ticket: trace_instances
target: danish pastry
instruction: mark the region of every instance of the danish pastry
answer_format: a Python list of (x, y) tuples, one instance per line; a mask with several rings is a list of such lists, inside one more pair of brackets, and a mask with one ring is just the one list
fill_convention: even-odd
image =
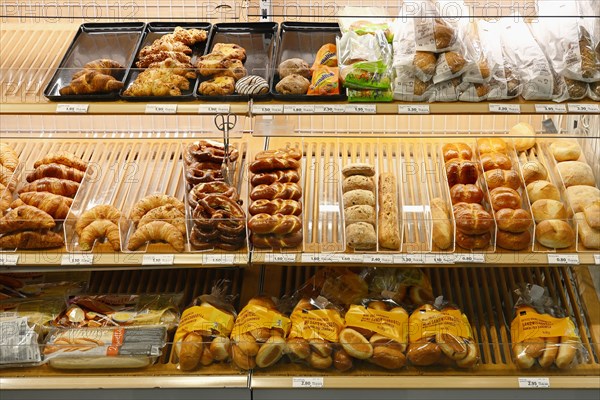
[(220, 76), (210, 79), (201, 83), (197, 92), (202, 95), (213, 96), (217, 96), (230, 95), (235, 92), (235, 79), (229, 76)]

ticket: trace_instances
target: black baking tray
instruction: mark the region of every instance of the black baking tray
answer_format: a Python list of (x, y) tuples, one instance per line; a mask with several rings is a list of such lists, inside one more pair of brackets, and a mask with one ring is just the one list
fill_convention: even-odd
[(190, 79), (190, 89), (182, 92), (182, 96), (127, 96), (123, 95), (124, 91), (135, 81), (137, 77), (144, 69), (137, 68), (135, 64), (138, 60), (138, 54), (145, 46), (150, 45), (157, 39), (166, 34), (172, 33), (178, 25), (185, 29), (202, 29), (207, 31), (207, 41), (197, 44), (192, 47), (192, 56), (191, 63), (195, 66), (196, 59), (204, 53), (210, 33), (213, 24), (202, 22), (150, 22), (147, 25), (142, 39), (135, 53), (135, 58), (132, 63), (125, 80), (125, 85), (120, 94), (121, 99), (129, 101), (149, 102), (156, 101), (176, 101), (193, 100), (193, 92), (198, 79)]
[[(278, 24), (273, 22), (260, 22), (258, 23), (218, 23), (214, 25), (210, 35), (206, 49), (205, 54), (209, 54), (216, 43), (234, 43), (243, 47), (246, 51), (246, 59), (244, 65), (248, 72), (248, 75), (257, 75), (263, 77), (269, 85), (270, 81), (272, 62), (276, 48), (276, 37), (278, 28)], [(194, 90), (194, 94), (197, 99), (215, 101), (249, 101), (250, 97), (255, 100), (264, 100), (270, 98), (270, 94), (256, 95), (251, 96), (235, 94), (223, 96), (210, 96), (200, 95), (197, 91), (201, 82), (206, 79), (199, 77), (198, 81)]]
[(281, 24), (277, 47), (277, 53), (273, 63), (270, 90), (273, 97), (279, 100), (312, 102), (313, 101), (337, 101), (346, 99), (345, 90), (340, 86), (340, 95), (321, 96), (307, 95), (286, 95), (278, 93), (275, 88), (280, 79), (277, 70), (280, 63), (286, 59), (295, 58), (299, 58), (305, 60), (311, 67), (314, 62), (318, 51), (320, 47), (328, 43), (336, 44), (336, 37), (341, 35), (338, 23), (291, 22), (287, 21)]
[(118, 98), (118, 91), (102, 94), (72, 95), (60, 95), (59, 90), (70, 83), (73, 74), (82, 69), (83, 65), (96, 59), (107, 58), (118, 62), (126, 68), (121, 75), (116, 78), (123, 81), (131, 64), (143, 35), (145, 23), (139, 22), (128, 22), (126, 23), (85, 23), (80, 26), (73, 40), (54, 74), (44, 91), (44, 96), (53, 101), (66, 101), (113, 100)]

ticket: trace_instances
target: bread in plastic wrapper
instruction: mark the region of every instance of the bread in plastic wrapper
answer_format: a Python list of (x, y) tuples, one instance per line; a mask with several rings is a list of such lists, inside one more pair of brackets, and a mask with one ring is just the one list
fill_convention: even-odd
[(66, 306), (61, 314), (54, 319), (53, 325), (57, 327), (77, 328), (90, 327), (148, 325), (165, 325), (169, 328), (174, 328), (179, 320), (179, 309), (178, 305), (182, 298), (182, 294), (142, 294), (138, 295), (120, 294), (107, 294), (105, 295), (85, 295), (73, 296), (68, 299)]
[(439, 296), (434, 302), (421, 305), (412, 312), (409, 318), (409, 344), (407, 352), (407, 358), (412, 365), (419, 366), (442, 366), (462, 368), (473, 368), (479, 363), (479, 348), (473, 336), (471, 325), (467, 317), (458, 307), (449, 304)]
[(44, 298), (13, 298), (0, 301), (0, 313), (8, 313), (21, 318), (27, 318), (28, 324), (34, 328), (40, 339), (43, 339), (50, 329), (54, 320), (55, 320), (64, 308), (64, 298), (60, 297), (46, 297)]
[(274, 299), (262, 295), (249, 300), (247, 304), (238, 314), (231, 335), (231, 358), (234, 365), (243, 370), (248, 370), (256, 368), (266, 368), (275, 365), (284, 355), (286, 344), (285, 339), (290, 329), (291, 323), (289, 318), (278, 310), (278, 306)]
[(22, 298), (67, 296), (79, 293), (85, 289), (87, 285), (85, 274), (72, 273), (68, 276), (60, 273), (41, 274), (35, 273), (0, 273), (0, 300), (11, 298)]
[(352, 269), (335, 267), (336, 268), (321, 268), (298, 289), (296, 297), (305, 298), (315, 298), (319, 296), (324, 297), (333, 303), (346, 307), (352, 304), (357, 304), (369, 294), (369, 286), (365, 278), (370, 272), (366, 269), (356, 271)]
[(188, 371), (208, 366), (217, 362), (227, 362), (230, 358), (231, 346), (230, 335), (232, 331), (236, 315), (233, 303), (235, 296), (227, 295), (228, 281), (220, 280), (215, 283), (210, 293), (199, 296), (188, 308), (183, 311), (174, 339), (174, 356), (172, 362), (178, 364), (179, 370)]
[(0, 368), (28, 367), (36, 365), (41, 362), (41, 356), (39, 344), (39, 336), (34, 324), (26, 316), (20, 317), (15, 312), (0, 312)]
[(346, 89), (349, 102), (389, 102), (393, 101), (393, 91), (389, 89), (385, 90), (369, 89), (351, 89)]
[(48, 336), (43, 347), (44, 361), (54, 368), (61, 369), (121, 369), (144, 368), (154, 363), (161, 355), (166, 342), (167, 326), (137, 326), (135, 327), (114, 327), (58, 329), (52, 331)]
[(406, 268), (375, 268), (367, 277), (369, 288), (369, 297), (377, 299), (388, 299), (399, 305), (420, 305), (434, 300), (433, 292), (430, 280), (426, 274), (419, 268)]
[(578, 331), (573, 321), (562, 308), (556, 305), (546, 289), (540, 286), (528, 284), (515, 290), (519, 298), (515, 305), (515, 315), (511, 323), (511, 330), (512, 352), (515, 363), (520, 369), (530, 369), (537, 365), (544, 369), (556, 368), (561, 369), (566, 369), (587, 361), (588, 355), (581, 342)]
[(391, 43), (393, 39), (393, 24), (391, 18), (385, 18), (387, 12), (385, 9), (376, 7), (355, 7), (347, 6), (338, 11), (338, 23), (342, 34), (352, 31), (359, 35), (373, 35), (378, 31), (382, 31), (387, 41)]

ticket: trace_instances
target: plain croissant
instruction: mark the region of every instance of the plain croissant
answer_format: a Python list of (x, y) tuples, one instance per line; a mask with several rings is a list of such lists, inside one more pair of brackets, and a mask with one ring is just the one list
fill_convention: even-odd
[(14, 171), (19, 163), (18, 155), (11, 146), (5, 143), (0, 143), (0, 165), (1, 165), (9, 170)]
[(55, 194), (73, 198), (79, 189), (79, 184), (76, 182), (64, 179), (52, 178), (43, 178), (24, 185), (18, 190), (19, 194), (27, 192), (49, 192)]
[(6, 210), (10, 208), (11, 201), (12, 199), (12, 195), (10, 191), (8, 191), (4, 185), (0, 183), (0, 216), (2, 216)]
[(28, 205), (24, 205), (11, 210), (0, 219), (0, 233), (6, 233), (18, 231), (29, 230), (49, 229), (54, 228), (55, 224), (54, 219), (50, 215), (43, 211), (34, 207)]
[(124, 85), (123, 83), (112, 76), (104, 74), (95, 70), (85, 70), (85, 72), (70, 82), (70, 84), (60, 89), (59, 92), (62, 95), (93, 94), (108, 93), (122, 89)]
[(155, 208), (151, 210), (142, 217), (138, 223), (138, 227), (143, 226), (153, 221), (164, 221), (168, 222), (173, 225), (184, 235), (186, 234), (185, 217), (183, 213), (172, 204), (166, 204), (166, 205)]
[(114, 224), (118, 225), (121, 214), (116, 208), (110, 205), (98, 205), (84, 212), (79, 218), (75, 226), (75, 230), (78, 235), (81, 236), (84, 229), (89, 225), (96, 220), (108, 220)]
[(114, 251), (120, 251), (120, 238), (119, 229), (117, 225), (111, 221), (106, 219), (102, 219), (100, 220), (96, 220), (85, 227), (79, 236), (79, 246), (82, 250), (87, 251), (91, 250), (95, 241), (102, 238), (107, 238)]
[(64, 242), (63, 236), (55, 232), (51, 231), (37, 232), (39, 231), (25, 231), (10, 234), (0, 237), (0, 248), (7, 249), (39, 249), (54, 248), (63, 246)]
[(40, 159), (34, 163), (34, 168), (38, 168), (42, 165), (51, 164), (57, 164), (64, 165), (68, 167), (74, 168), (80, 171), (85, 172), (87, 168), (88, 164), (83, 160), (72, 153), (67, 151), (57, 151), (59, 152), (50, 153), (41, 159)]
[(168, 204), (173, 204), (183, 215), (185, 212), (185, 206), (181, 201), (174, 197), (162, 194), (153, 194), (142, 199), (135, 204), (130, 214), (130, 218), (133, 222), (137, 224), (144, 215), (151, 210), (158, 207)]
[[(35, 207), (45, 212), (50, 215), (56, 220), (62, 220), (66, 218), (73, 201), (71, 198), (47, 192), (27, 192), (19, 194), (19, 200), (24, 204)], [(17, 200), (13, 203), (13, 207), (18, 204)]]
[(84, 65), (82, 70), (79, 71), (73, 75), (72, 80), (74, 80), (85, 74), (87, 70), (92, 70), (102, 74), (112, 76), (116, 78), (119, 73), (123, 71), (125, 67), (117, 62), (113, 60), (109, 59), (98, 59), (90, 62)]
[(185, 251), (184, 237), (178, 229), (170, 223), (163, 221), (154, 221), (138, 228), (130, 238), (127, 247), (129, 251), (134, 251), (146, 243), (156, 241), (161, 241), (169, 243), (176, 251), (181, 252)]
[(0, 165), (0, 182), (3, 186), (8, 187), (12, 192), (16, 186), (16, 184), (17, 180), (15, 175), (14, 177), (14, 172), (8, 168), (2, 165)]

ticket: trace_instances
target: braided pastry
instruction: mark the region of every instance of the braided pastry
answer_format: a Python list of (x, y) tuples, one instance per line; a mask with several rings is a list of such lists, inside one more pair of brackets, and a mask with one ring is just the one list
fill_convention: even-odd
[(195, 162), (185, 168), (185, 177), (188, 184), (194, 186), (200, 183), (204, 183), (224, 180), (220, 165), (213, 163), (205, 163)]
[(291, 182), (298, 182), (300, 178), (300, 173), (296, 170), (279, 170), (277, 171), (260, 173), (252, 175), (251, 182), (252, 186), (256, 186), (258, 185), (265, 184), (269, 185), (278, 182), (284, 183)]
[(299, 149), (295, 148), (288, 148), (286, 149), (274, 149), (262, 151), (255, 155), (255, 160), (275, 157), (278, 158), (291, 158), (299, 161), (302, 157), (302, 153)]
[(268, 157), (266, 158), (258, 159), (249, 164), (249, 169), (251, 173), (269, 172), (277, 170), (296, 169), (300, 168), (300, 162), (293, 158)]
[(249, 208), (249, 214), (254, 215), (264, 213), (272, 215), (277, 214), (300, 216), (302, 212), (302, 203), (294, 200), (274, 199), (276, 200), (259, 199), (252, 203)]
[(130, 238), (127, 247), (131, 252), (136, 250), (147, 242), (162, 241), (169, 243), (176, 251), (183, 252), (185, 249), (184, 237), (178, 229), (170, 223), (163, 221), (153, 221), (137, 229)]
[[(211, 140), (200, 140), (187, 146), (185, 152), (185, 159), (187, 164), (190, 164), (194, 162), (208, 162), (221, 164), (224, 162), (225, 154), (224, 144)], [(232, 162), (236, 161), (239, 157), (239, 151), (232, 146), (228, 149), (229, 153), (229, 160)]]
[(174, 226), (184, 235), (186, 234), (185, 217), (184, 213), (172, 204), (167, 204), (162, 206), (155, 208), (146, 213), (140, 220), (138, 224), (138, 228), (143, 226), (151, 222), (156, 221), (164, 221), (168, 222)]
[(303, 238), (302, 231), (299, 231), (288, 235), (262, 234), (252, 234), (251, 239), (252, 242), (255, 247), (264, 248), (280, 249), (283, 248), (292, 248), (297, 246), (302, 243)]
[(43, 164), (39, 166), (33, 171), (26, 176), (27, 182), (32, 182), (42, 178), (50, 177), (54, 178), (71, 180), (72, 181), (79, 183), (82, 181), (85, 175), (85, 172), (60, 164), (54, 163), (49, 164)]
[(137, 224), (144, 215), (148, 212), (153, 209), (167, 204), (171, 204), (175, 206), (183, 214), (185, 214), (185, 206), (181, 201), (174, 197), (162, 194), (154, 194), (145, 197), (136, 203), (131, 211), (130, 218), (133, 222)]
[(197, 206), (198, 200), (205, 197), (210, 194), (218, 194), (223, 195), (230, 198), (235, 201), (237, 201), (239, 197), (236, 189), (232, 187), (226, 183), (217, 181), (218, 182), (213, 182), (201, 183), (193, 187), (190, 191), (188, 195), (188, 202), (193, 210)]
[(271, 234), (284, 235), (294, 233), (298, 231), (302, 228), (302, 221), (297, 216), (291, 215), (284, 215), (280, 214), (272, 215), (262, 213), (255, 215), (248, 221), (248, 227), (253, 233), (262, 234)]
[(259, 185), (254, 188), (249, 197), (254, 201), (261, 199), (266, 199), (270, 200), (279, 199), (284, 199), (299, 200), (302, 196), (302, 191), (300, 187), (297, 183), (283, 183), (277, 182), (270, 185)]
[(110, 205), (98, 205), (82, 213), (78, 220), (75, 226), (75, 232), (80, 236), (82, 235), (82, 231), (90, 224), (97, 220), (108, 220), (117, 226), (121, 217), (121, 212), (114, 207)]
[(213, 229), (217, 229), (220, 233), (233, 236), (240, 235), (245, 229), (245, 214), (241, 207), (233, 200), (225, 196), (213, 194), (199, 200), (197, 207), (193, 210), (193, 218), (198, 227), (206, 231)]

